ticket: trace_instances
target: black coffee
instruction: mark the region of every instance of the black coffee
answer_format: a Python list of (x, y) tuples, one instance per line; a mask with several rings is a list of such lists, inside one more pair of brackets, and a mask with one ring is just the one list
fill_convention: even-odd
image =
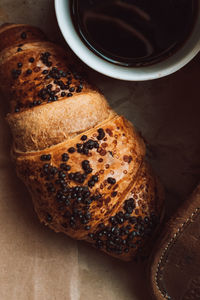
[(73, 20), (76, 28), (83, 41), (87, 44), (87, 46), (97, 54), (107, 60), (125, 66), (140, 66), (153, 63), (161, 60), (170, 55), (180, 47), (190, 34), (194, 23), (197, 9), (197, 0), (71, 0), (71, 8)]

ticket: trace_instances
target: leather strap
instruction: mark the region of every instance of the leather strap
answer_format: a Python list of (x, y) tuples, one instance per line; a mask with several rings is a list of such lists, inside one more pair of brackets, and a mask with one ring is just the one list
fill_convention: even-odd
[(150, 268), (151, 274), (151, 284), (154, 297), (160, 300), (200, 300), (200, 186), (198, 186), (192, 196), (182, 207), (178, 212), (165, 227), (161, 237), (157, 244), (152, 260), (152, 264)]

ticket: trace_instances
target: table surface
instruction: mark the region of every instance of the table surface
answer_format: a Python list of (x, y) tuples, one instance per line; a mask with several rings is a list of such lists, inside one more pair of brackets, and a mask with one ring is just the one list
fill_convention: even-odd
[[(146, 265), (139, 265), (123, 263), (99, 253), (86, 245), (71, 240), (42, 227), (33, 214), (33, 208), (28, 194), (24, 187), (14, 176), (8, 154), (11, 139), (1, 113), (1, 130), (4, 143), (0, 144), (1, 191), (2, 189), (1, 201), (9, 200), (8, 206), (2, 205), (0, 215), (7, 218), (14, 217), (13, 223), (4, 226), (5, 231), (0, 233), (0, 239), (6, 244), (0, 251), (0, 268), (5, 268), (4, 279), (0, 274), (0, 298), (5, 300), (26, 299), (49, 300), (55, 299), (64, 300), (91, 300), (95, 299), (114, 300), (145, 300), (149, 299), (146, 289), (145, 275)], [(118, 113), (126, 116), (141, 132), (148, 144), (147, 156), (155, 171), (160, 177), (166, 191), (166, 207), (167, 213), (169, 217), (187, 197), (198, 182), (200, 171), (200, 163), (199, 159), (200, 149), (200, 118), (199, 114), (200, 102), (199, 96), (200, 68), (200, 55), (198, 55), (189, 64), (176, 73), (164, 78), (145, 82), (131, 82), (112, 79), (102, 75), (86, 67), (87, 74), (103, 92), (111, 105)], [(70, 298), (61, 292), (62, 282), (55, 287), (53, 296), (49, 282), (40, 287), (46, 294), (46, 299), (41, 296), (40, 290), (19, 291), (15, 294), (11, 291), (13, 282), (17, 286), (28, 276), (18, 274), (25, 274), (28, 268), (25, 264), (16, 265), (15, 260), (20, 261), (20, 254), (14, 246), (22, 241), (32, 243), (30, 249), (26, 252), (28, 263), (32, 259), (41, 255), (40, 250), (46, 253), (45, 267), (47, 267), (48, 258), (52, 260), (53, 252), (57, 253), (55, 244), (62, 248), (65, 254), (61, 260), (66, 263), (62, 274), (69, 276), (69, 264), (65, 262), (67, 251), (76, 251), (76, 273), (73, 282), (77, 291), (70, 294)], [(54, 4), (52, 0), (0, 0), (0, 25), (5, 22), (26, 23), (36, 25), (42, 28), (51, 40), (65, 44), (57, 25), (54, 10)], [(28, 238), (28, 232), (17, 232), (15, 220), (20, 219), (20, 226), (27, 226), (27, 230), (31, 231), (32, 239)], [(44, 238), (50, 248), (51, 254), (45, 250), (42, 238)], [(13, 198), (23, 210), (23, 215), (13, 202)], [(6, 189), (12, 185), (13, 190), (8, 193)], [(59, 258), (55, 258), (55, 265), (59, 265)], [(13, 244), (10, 241), (9, 233), (14, 239)], [(30, 219), (32, 224), (30, 229), (29, 223)], [(25, 206), (22, 199), (26, 199)], [(32, 277), (27, 277), (32, 281)], [(42, 246), (43, 251), (38, 245)]]

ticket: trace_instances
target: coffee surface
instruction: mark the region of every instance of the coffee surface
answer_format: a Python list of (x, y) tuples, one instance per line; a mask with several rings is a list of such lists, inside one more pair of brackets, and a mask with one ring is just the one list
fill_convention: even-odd
[(195, 19), (196, 6), (197, 0), (71, 0), (72, 14), (75, 26), (80, 36), (87, 46), (97, 54), (105, 59), (115, 63), (127, 66), (139, 66), (153, 63), (157, 61), (161, 60), (170, 55), (187, 39), (192, 29)]

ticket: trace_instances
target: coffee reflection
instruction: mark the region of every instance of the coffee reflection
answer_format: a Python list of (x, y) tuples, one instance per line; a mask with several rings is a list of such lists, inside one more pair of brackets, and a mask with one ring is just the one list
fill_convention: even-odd
[(197, 9), (197, 0), (101, 0), (72, 0), (71, 5), (73, 20), (78, 33), (87, 46), (98, 55), (109, 61), (122, 65), (129, 66), (140, 66), (154, 63), (161, 60), (170, 55), (182, 45), (189, 35), (195, 21), (195, 13)]

